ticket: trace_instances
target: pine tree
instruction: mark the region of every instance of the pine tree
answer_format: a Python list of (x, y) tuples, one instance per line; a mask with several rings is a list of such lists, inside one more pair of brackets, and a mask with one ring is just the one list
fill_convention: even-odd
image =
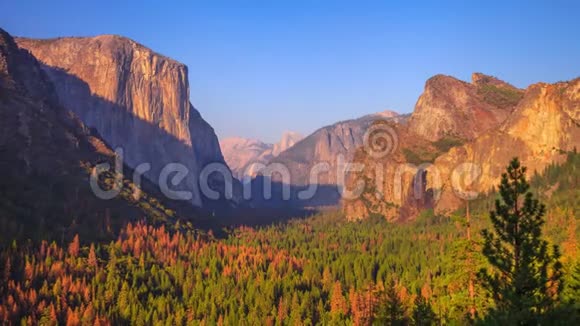
[(11, 274), (11, 258), (9, 257), (7, 257), (5, 261), (3, 274), (3, 278), (4, 282), (2, 283), (7, 283), (10, 278)]
[(58, 325), (58, 321), (54, 315), (53, 317), (54, 310), (54, 306), (50, 305), (52, 306), (47, 307), (44, 309), (40, 319), (39, 322), (40, 325), (54, 326)]
[(287, 316), (287, 312), (285, 302), (283, 297), (280, 297), (278, 306), (277, 311), (277, 316), (278, 324), (283, 324), (283, 322)]
[(575, 307), (578, 310), (580, 310), (580, 260), (573, 265), (569, 274), (569, 279), (567, 282), (567, 287), (566, 291), (568, 303)]
[(556, 302), (561, 289), (561, 266), (558, 247), (554, 245), (553, 254), (548, 251), (548, 243), (541, 238), (541, 228), (544, 222), (545, 207), (529, 191), (529, 185), (526, 179), (526, 168), (520, 165), (519, 159), (514, 158), (507, 168), (507, 172), (502, 175), (499, 191), (502, 199), (496, 201), (494, 210), (489, 213), (495, 231), (483, 230), (484, 243), (483, 252), (493, 268), (493, 272), (482, 269), (478, 275), (483, 285), (491, 294), (497, 307), (489, 316), (501, 322), (518, 323), (537, 323), (539, 316), (550, 310)]
[(435, 325), (437, 320), (436, 315), (427, 299), (418, 292), (414, 301), (414, 308), (412, 313), (412, 317), (413, 325)]
[(405, 308), (404, 304), (396, 291), (395, 282), (393, 279), (389, 284), (384, 293), (381, 304), (379, 307), (378, 315), (376, 319), (376, 322), (381, 325), (407, 325), (408, 321), (405, 315)]

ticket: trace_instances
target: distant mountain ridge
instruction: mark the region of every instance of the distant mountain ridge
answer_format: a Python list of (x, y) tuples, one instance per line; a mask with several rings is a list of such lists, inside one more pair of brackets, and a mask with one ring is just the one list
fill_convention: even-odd
[[(346, 161), (352, 160), (357, 148), (363, 145), (365, 134), (370, 126), (377, 120), (386, 120), (395, 123), (406, 123), (408, 115), (401, 115), (393, 111), (387, 110), (381, 112), (370, 114), (357, 118), (338, 122), (334, 124), (320, 128), (280, 154), (268, 162), (272, 164), (281, 164), (287, 168), (290, 174), (290, 184), (298, 190), (310, 186), (310, 175), (313, 167), (322, 163), (328, 164), (328, 171), (319, 173), (316, 184), (320, 186), (315, 196), (307, 200), (295, 200), (296, 205), (305, 206), (338, 206), (340, 201), (340, 190), (337, 183), (337, 173), (339, 156)], [(279, 174), (275, 174), (271, 176), (275, 182), (283, 182)]]
[(220, 141), (220, 145), (225, 159), (235, 177), (241, 180), (246, 176), (253, 177), (256, 175), (259, 168), (258, 164), (262, 164), (266, 163), (301, 140), (303, 136), (296, 132), (288, 131), (283, 133), (280, 141), (274, 144), (265, 143), (255, 139), (250, 139), (238, 137), (233, 137), (225, 138)]
[[(0, 204), (0, 211), (12, 217), (46, 215), (40, 224), (45, 225), (55, 216), (65, 214), (72, 219), (53, 223), (71, 231), (80, 223), (93, 223), (92, 213), (111, 215), (110, 211), (77, 193), (87, 191), (78, 181), (97, 163), (114, 161), (113, 149), (122, 148), (125, 166), (133, 170), (142, 163), (151, 163), (146, 178), (155, 183), (168, 163), (178, 163), (187, 169), (188, 174), (175, 189), (192, 191), (188, 204), (213, 210), (225, 208), (234, 216), (239, 205), (255, 208), (341, 206), (348, 219), (359, 219), (378, 214), (393, 220), (413, 219), (424, 208), (446, 213), (462, 206), (465, 200), (456, 188), (455, 171), (466, 162), (475, 166), (480, 175), (469, 191), (487, 192), (496, 183), (509, 159), (516, 155), (531, 170), (542, 171), (549, 163), (562, 161), (566, 154), (580, 146), (580, 79), (551, 84), (537, 83), (522, 90), (494, 77), (475, 72), (469, 83), (443, 74), (428, 79), (412, 114), (400, 115), (392, 111), (380, 112), (322, 127), (306, 137), (288, 131), (276, 145), (240, 137), (218, 140), (212, 128), (189, 101), (188, 69), (185, 65), (156, 53), (132, 40), (120, 36), (106, 35), (88, 38), (63, 38), (44, 40), (13, 38), (0, 29), (0, 109), (2, 129), (0, 136), (3, 176), (7, 183), (23, 184), (23, 189), (6, 187), (1, 189), (10, 199)], [(210, 200), (199, 188), (201, 170), (212, 163), (219, 163), (241, 180), (247, 175), (253, 178), (252, 199), (241, 199), (241, 184), (234, 179), (233, 199)], [(368, 151), (370, 145), (385, 146), (384, 142), (368, 143), (367, 137), (374, 128), (392, 131), (393, 150), (379, 157)], [(152, 214), (148, 209), (130, 207), (143, 204), (120, 197), (115, 214)], [(219, 172), (208, 176), (209, 187), (223, 197), (227, 192)], [(33, 204), (19, 202), (20, 197), (40, 190), (49, 193), (45, 199)], [(362, 179), (366, 187), (358, 198), (348, 199), (341, 197), (342, 190), (355, 188)], [(363, 167), (340, 180), (341, 163), (359, 164)], [(263, 181), (274, 181), (274, 200), (259, 199), (265, 187)], [(288, 170), (289, 180), (283, 173), (263, 174), (262, 165), (281, 166)], [(291, 199), (282, 205), (278, 202), (286, 182), (291, 186)], [(297, 194), (311, 186), (319, 186), (316, 196), (304, 199)], [(155, 203), (154, 216), (167, 218), (173, 214)], [(36, 187), (33, 180), (40, 175), (47, 183), (49, 188)], [(12, 225), (14, 219), (3, 224), (6, 229), (22, 231), (18, 223)], [(67, 215), (81, 205), (78, 216)], [(126, 179), (127, 190), (135, 187)], [(322, 165), (326, 171), (314, 171)]]

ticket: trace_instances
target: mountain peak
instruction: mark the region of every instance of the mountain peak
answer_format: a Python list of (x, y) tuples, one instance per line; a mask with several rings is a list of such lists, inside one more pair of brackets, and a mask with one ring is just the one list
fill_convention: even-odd
[(256, 139), (251, 139), (240, 137), (230, 137), (221, 139), (220, 144), (224, 157), (227, 163), (236, 177), (241, 179), (246, 175), (254, 176), (257, 171), (257, 167), (256, 163), (266, 163), (301, 140), (303, 136), (295, 131), (290, 131), (283, 132), (279, 142), (272, 144), (266, 143)]
[(16, 42), (21, 46), (26, 48), (31, 47), (37, 48), (40, 47), (66, 47), (75, 52), (79, 52), (83, 48), (89, 48), (100, 53), (108, 53), (117, 56), (124, 56), (133, 52), (142, 53), (149, 57), (154, 57), (158, 60), (176, 66), (183, 66), (186, 70), (185, 64), (159, 53), (144, 45), (130, 38), (124, 36), (113, 34), (100, 34), (102, 35), (80, 37), (76, 36), (39, 39), (20, 37), (15, 38)]
[(304, 138), (302, 135), (296, 132), (290, 131), (285, 131), (282, 135), (282, 136), (279, 142), (275, 144), (272, 150), (272, 154), (273, 156), (277, 156), (282, 152), (293, 146), (295, 144)]
[(510, 84), (493, 76), (484, 74), (482, 73), (476, 72), (472, 74), (472, 84), (476, 86), (492, 85), (493, 86), (512, 89), (517, 90), (517, 88)]
[(449, 136), (465, 139), (474, 139), (483, 132), (500, 125), (521, 99), (523, 92), (509, 84), (494, 77), (475, 72), (472, 77), (472, 83), (468, 83), (447, 75), (437, 75), (429, 79), (426, 83), (424, 92), (420, 97), (410, 120), (410, 127), (417, 134), (426, 139), (437, 140)]
[(399, 113), (391, 110), (383, 110), (385, 111), (378, 112), (373, 115), (378, 117), (382, 118), (392, 118), (400, 115)]

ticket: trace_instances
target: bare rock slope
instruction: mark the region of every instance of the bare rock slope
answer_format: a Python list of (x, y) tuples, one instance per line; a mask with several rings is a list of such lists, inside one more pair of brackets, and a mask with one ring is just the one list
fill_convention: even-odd
[[(446, 211), (455, 209), (463, 204), (457, 194), (467, 190), (471, 191), (486, 192), (499, 183), (501, 175), (511, 159), (517, 156), (530, 172), (536, 171), (540, 172), (548, 165), (553, 162), (562, 162), (567, 157), (565, 153), (580, 147), (580, 78), (571, 81), (552, 84), (540, 83), (532, 85), (526, 90), (525, 95), (513, 113), (498, 129), (490, 131), (473, 141), (452, 149), (435, 160), (435, 166), (440, 171), (442, 180), (440, 191), (442, 196), (434, 206), (437, 211)], [(481, 174), (468, 189), (464, 186), (454, 187), (451, 178), (453, 169), (464, 162), (475, 164)]]

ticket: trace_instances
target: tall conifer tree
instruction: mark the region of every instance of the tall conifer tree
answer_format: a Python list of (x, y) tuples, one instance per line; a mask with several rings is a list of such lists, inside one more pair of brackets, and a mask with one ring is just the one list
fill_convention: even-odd
[(526, 180), (526, 168), (520, 165), (519, 159), (513, 158), (502, 177), (499, 189), (501, 200), (496, 200), (495, 209), (489, 213), (494, 231), (483, 230), (484, 243), (483, 252), (492, 267), (492, 272), (482, 268), (479, 274), (482, 284), (491, 294), (497, 306), (490, 316), (516, 324), (536, 323), (540, 317), (554, 307), (562, 287), (561, 276), (561, 264), (559, 260), (559, 251), (556, 245), (550, 253), (547, 242), (542, 239), (541, 227), (544, 223), (545, 206), (535, 199)]

